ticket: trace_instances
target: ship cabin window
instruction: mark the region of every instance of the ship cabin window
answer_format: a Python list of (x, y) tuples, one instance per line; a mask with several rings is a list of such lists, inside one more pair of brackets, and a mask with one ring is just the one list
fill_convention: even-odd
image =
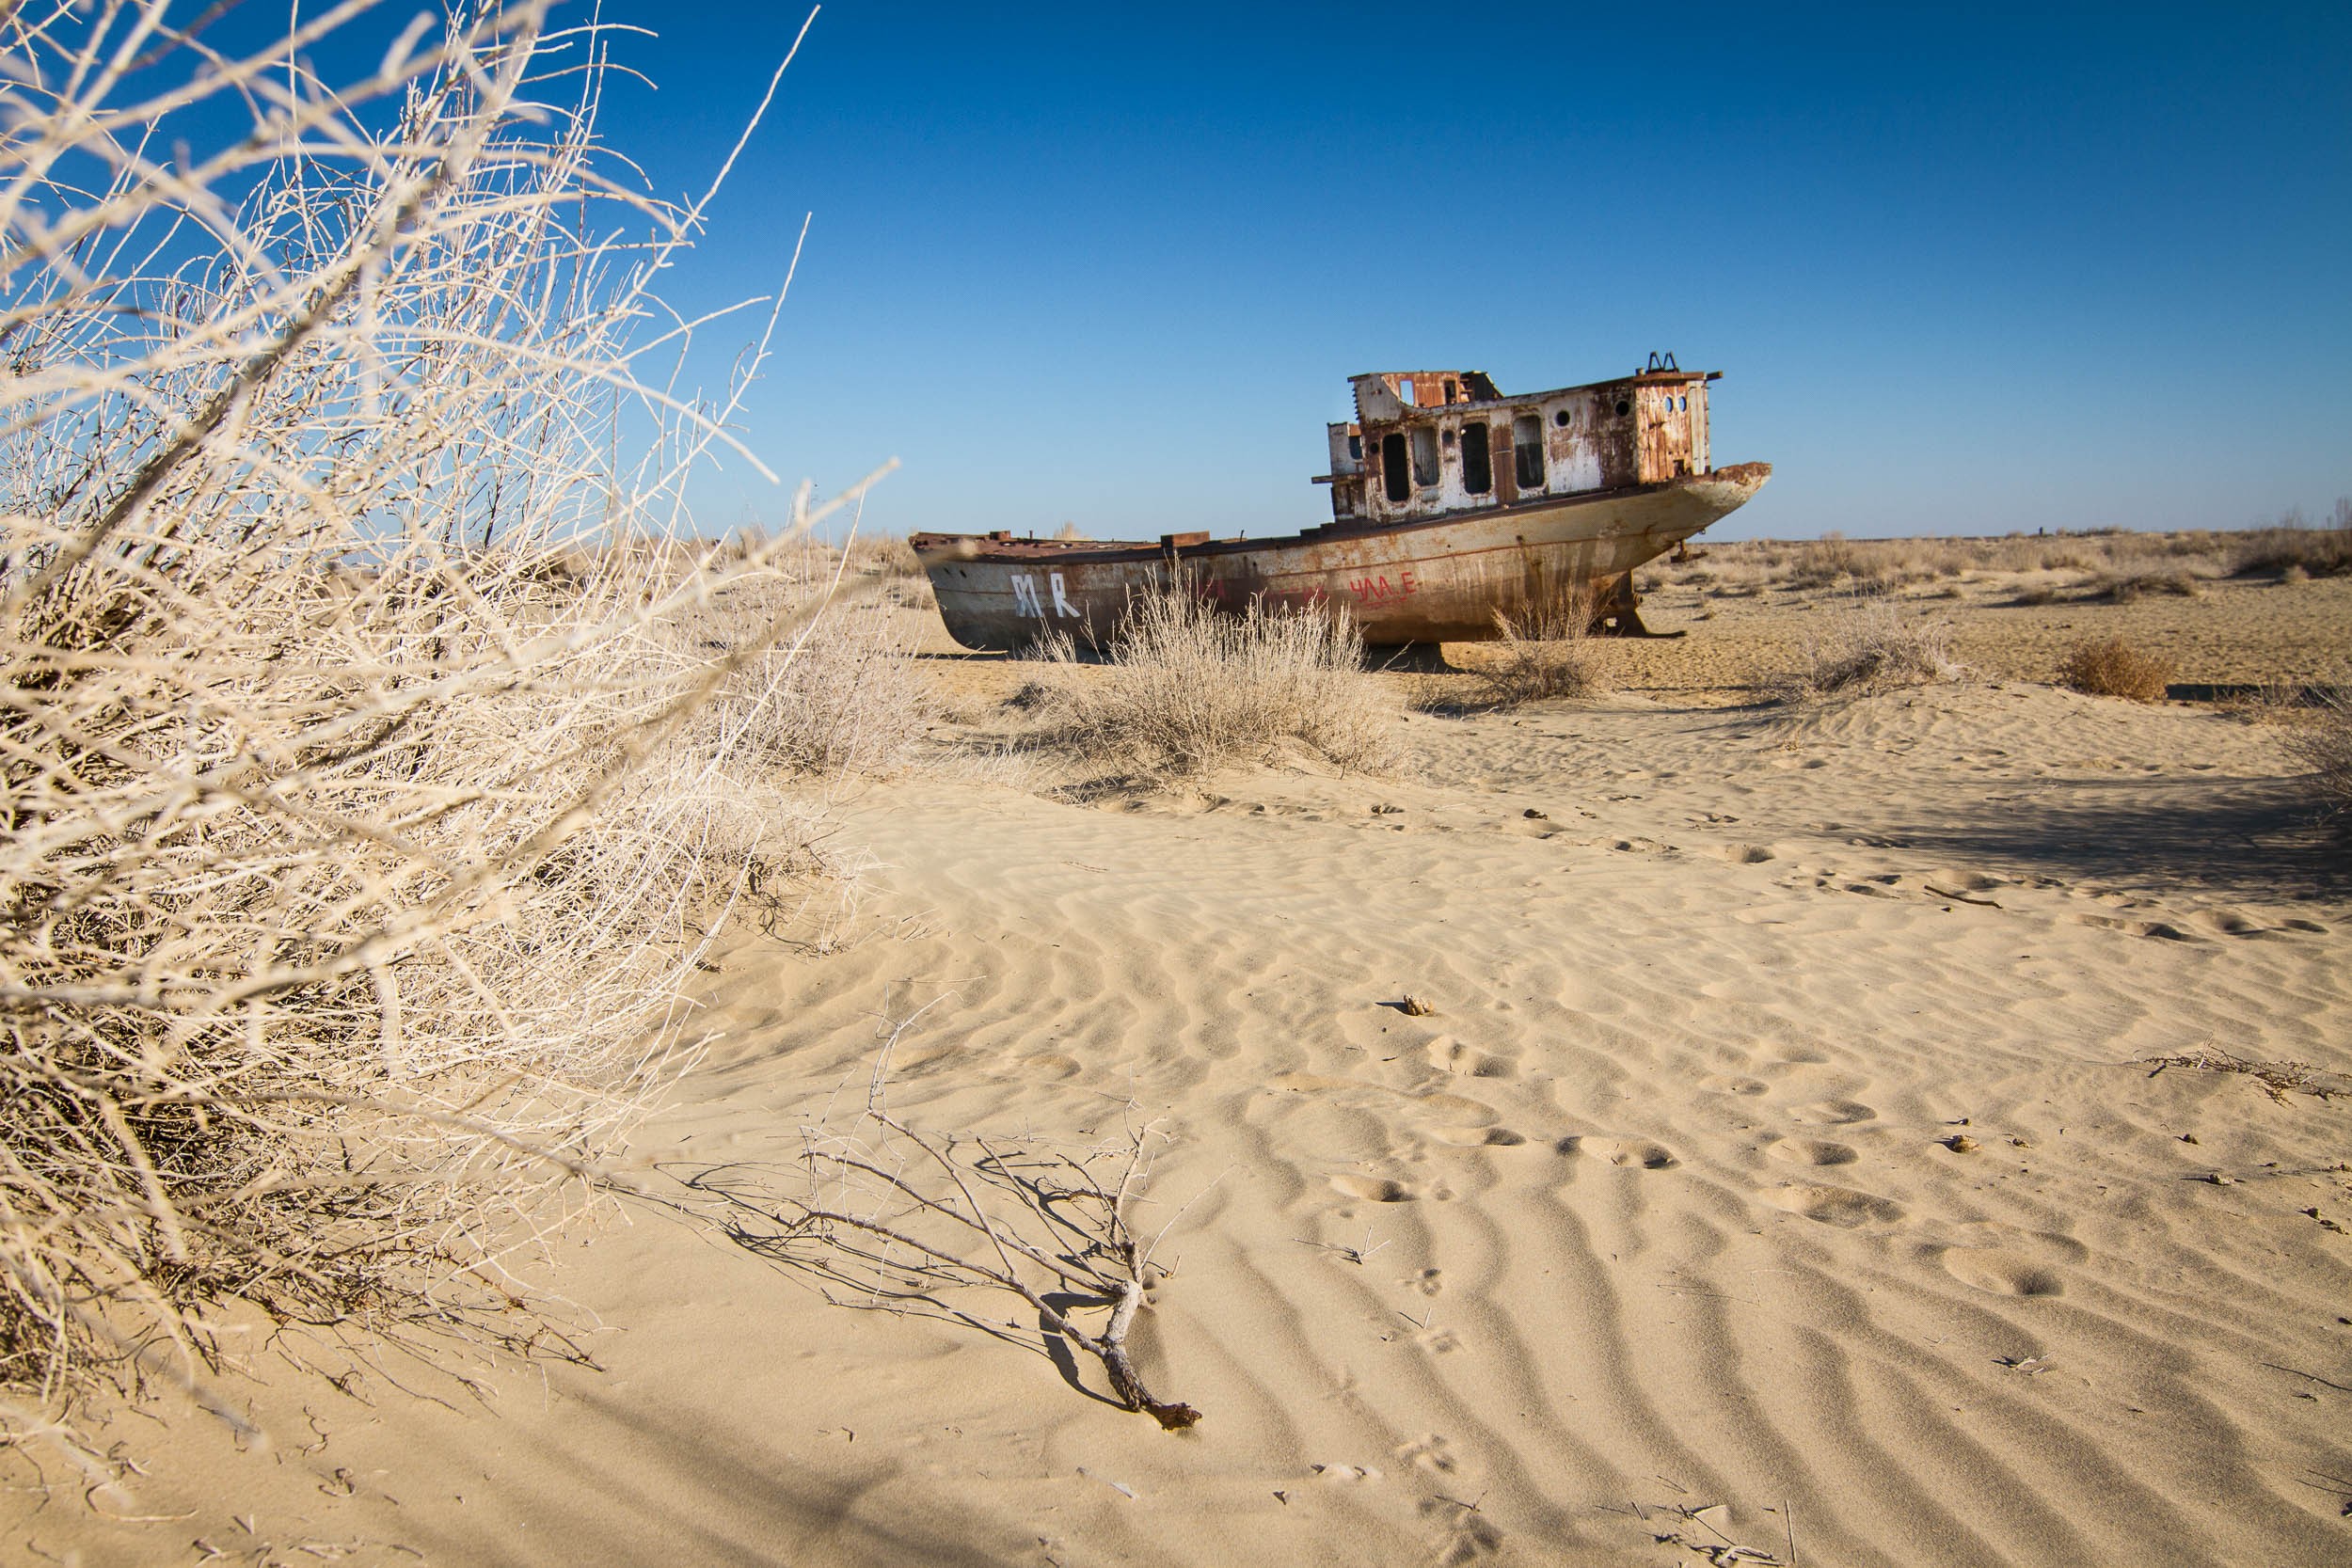
[(1454, 379), (1447, 379), (1443, 383), (1444, 403), (1450, 405), (1456, 401), (1457, 384)]
[(1406, 441), (1402, 433), (1391, 433), (1383, 438), (1381, 447), (1384, 487), (1388, 499), (1393, 502), (1406, 501), (1410, 497), (1410, 481), (1406, 465)]
[(1615, 414), (1621, 418), (1630, 414), (1631, 406), (1629, 400), (1620, 399), (1615, 405)]
[(1362, 460), (1364, 451), (1361, 434), (1352, 434), (1347, 436), (1347, 450), (1351, 459), (1359, 462)]
[(1414, 378), (1406, 377), (1400, 380), (1398, 388), (1398, 395), (1405, 404), (1411, 404), (1416, 402)]
[(1561, 408), (1553, 413), (1553, 422), (1556, 427), (1565, 428), (1571, 423), (1571, 414), (1566, 408)]
[(1516, 479), (1520, 490), (1541, 490), (1545, 484), (1544, 438), (1540, 420), (1533, 415), (1521, 415), (1514, 420), (1513, 439)]
[(1440, 463), (1436, 430), (1425, 425), (1411, 430), (1413, 482), (1424, 488), (1437, 486), (1440, 478)]
[(1491, 491), (1493, 481), (1488, 427), (1484, 421), (1464, 425), (1460, 437), (1464, 488), (1471, 495), (1486, 495)]

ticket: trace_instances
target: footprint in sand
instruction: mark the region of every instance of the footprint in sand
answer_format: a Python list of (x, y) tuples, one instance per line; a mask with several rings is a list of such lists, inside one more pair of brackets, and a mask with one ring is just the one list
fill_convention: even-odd
[(1062, 1080), (1076, 1076), (1082, 1069), (1082, 1065), (1074, 1058), (1062, 1053), (1043, 1053), (1017, 1058), (1013, 1065), (1026, 1074), (1036, 1077)]
[(1635, 1138), (1596, 1137), (1576, 1137), (1563, 1141), (1562, 1152), (1575, 1152), (1613, 1165), (1654, 1170), (1670, 1168), (1680, 1163), (1670, 1149), (1655, 1142)]
[(1498, 1121), (1498, 1114), (1490, 1106), (1470, 1098), (1444, 1092), (1435, 1092), (1409, 1097), (1410, 1102), (1420, 1110), (1463, 1126), (1488, 1127)]
[(1352, 1174), (1331, 1176), (1329, 1184), (1343, 1196), (1366, 1201), (1390, 1204), (1412, 1201), (1416, 1196), (1409, 1188), (1395, 1180)]
[(1434, 1544), (1434, 1561), (1441, 1568), (1463, 1568), (1502, 1552), (1505, 1538), (1502, 1531), (1475, 1506), (1449, 1497), (1424, 1497), (1417, 1507), (1422, 1518), (1439, 1523), (1444, 1533)]
[(2007, 1250), (2046, 1262), (2079, 1265), (2087, 1260), (2090, 1252), (2082, 1243), (2057, 1231), (2040, 1230), (1998, 1221), (1977, 1221), (1956, 1227), (1951, 1234), (1959, 1248)]
[(1944, 1251), (1941, 1260), (1947, 1272), (1963, 1283), (1992, 1293), (2021, 1297), (2057, 1296), (2064, 1292), (2061, 1277), (2053, 1270), (2022, 1254), (1999, 1248), (1951, 1248)]
[(1436, 1474), (1452, 1474), (1457, 1467), (1457, 1463), (1452, 1453), (1450, 1442), (1441, 1434), (1430, 1433), (1398, 1447), (1394, 1451), (1394, 1457), (1401, 1462), (1407, 1463)]
[(1874, 1119), (1878, 1114), (1872, 1106), (1857, 1101), (1835, 1099), (1815, 1102), (1800, 1108), (1794, 1114), (1795, 1119), (1836, 1125), (1848, 1125)]
[(1300, 1093), (1376, 1087), (1353, 1079), (1302, 1071), (1278, 1074), (1267, 1082), (1270, 1088)]
[(1426, 1043), (1424, 1051), (1432, 1067), (1452, 1074), (1486, 1078), (1508, 1078), (1516, 1075), (1517, 1066), (1507, 1058), (1482, 1052), (1464, 1044), (1449, 1036), (1439, 1035)]
[(1709, 1092), (1751, 1096), (1764, 1095), (1770, 1091), (1771, 1085), (1763, 1080), (1742, 1075), (1710, 1074), (1699, 1080), (1701, 1088)]
[(1515, 1147), (1523, 1145), (1528, 1141), (1524, 1135), (1504, 1127), (1451, 1126), (1436, 1128), (1433, 1135), (1442, 1142), (1456, 1147)]
[(1446, 1354), (1461, 1348), (1461, 1341), (1451, 1329), (1440, 1327), (1430, 1327), (1418, 1332), (1414, 1337), (1417, 1346), (1430, 1354)]
[(1815, 1221), (1848, 1229), (1872, 1224), (1892, 1224), (1903, 1218), (1906, 1211), (1894, 1202), (1869, 1195), (1824, 1185), (1794, 1184), (1763, 1192), (1760, 1196), (1772, 1206)]
[(2195, 923), (2220, 934), (2250, 938), (2270, 937), (2280, 934), (2238, 911), (2224, 907), (2202, 912), (2191, 918)]
[(2116, 930), (2138, 937), (2177, 942), (2192, 942), (2198, 940), (2191, 934), (2165, 922), (2131, 920), (2086, 914), (2067, 914), (2064, 918), (2072, 923), (2095, 928)]
[(1444, 1288), (1441, 1271), (1434, 1267), (1422, 1270), (1418, 1274), (1399, 1280), (1399, 1284), (1412, 1287), (1425, 1296), (1433, 1297), (1440, 1293)]
[(1832, 1141), (1799, 1138), (1785, 1138), (1772, 1143), (1766, 1151), (1773, 1158), (1795, 1164), (1816, 1166), (1838, 1165), (1854, 1162), (1858, 1155), (1851, 1146)]
[(1726, 848), (1723, 853), (1732, 863), (1749, 865), (1765, 863), (1774, 859), (1773, 853), (1770, 848), (1756, 845), (1740, 845)]

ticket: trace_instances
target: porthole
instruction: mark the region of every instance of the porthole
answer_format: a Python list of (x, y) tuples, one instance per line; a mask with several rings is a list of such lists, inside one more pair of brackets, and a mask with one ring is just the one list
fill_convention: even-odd
[(1449, 427), (1442, 430), (1440, 438), (1444, 446), (1451, 448), (1454, 446), (1456, 437), (1454, 429)]
[(1631, 407), (1629, 401), (1621, 399), (1615, 404), (1615, 412), (1618, 417), (1625, 417), (1630, 413)]
[(1570, 413), (1565, 409), (1556, 410), (1553, 416), (1553, 423), (1558, 427), (1565, 428), (1568, 426), (1571, 420)]

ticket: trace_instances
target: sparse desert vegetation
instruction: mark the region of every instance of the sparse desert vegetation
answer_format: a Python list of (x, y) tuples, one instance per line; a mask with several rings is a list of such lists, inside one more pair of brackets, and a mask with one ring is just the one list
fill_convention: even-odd
[(1531, 605), (1516, 615), (1496, 611), (1497, 641), (1484, 650), (1473, 669), (1477, 683), (1475, 703), (1503, 708), (1547, 698), (1587, 699), (1608, 689), (1604, 656), (1591, 632), (1595, 603), (1591, 594), (1571, 593)]
[(2229, 553), (2230, 572), (2239, 576), (2261, 575), (2290, 578), (2336, 576), (2352, 569), (2352, 498), (2339, 499), (2326, 526), (2312, 528), (2299, 516), (2291, 516), (2278, 527), (2246, 531), (2233, 539)]
[(1375, 770), (1391, 760), (1393, 705), (1364, 667), (1361, 638), (1345, 616), (1249, 602), (1239, 614), (1225, 614), (1181, 586), (1134, 598), (1101, 667), (1079, 664), (1066, 638), (1044, 645), (1052, 674), (1026, 689), (1041, 718), (1041, 737), (1057, 751), (1092, 766), (1182, 776), (1231, 763), (1264, 760), (1289, 745), (1303, 746), (1339, 768)]
[(2089, 695), (2123, 697), (2137, 702), (2162, 701), (2174, 668), (2169, 661), (2142, 653), (2122, 638), (2107, 637), (2080, 642), (2068, 654), (2058, 672), (2061, 684)]
[(1951, 654), (1949, 629), (1944, 624), (1886, 596), (1849, 599), (1818, 611), (1822, 624), (1807, 632), (1803, 647), (1803, 663), (1779, 683), (1784, 700), (1799, 702), (1956, 679), (1963, 669)]
[(2312, 780), (2315, 792), (2328, 812), (2340, 814), (2352, 810), (2352, 699), (2343, 686), (2337, 686), (2318, 696), (2316, 710), (2309, 721), (2289, 730), (2287, 744), (2295, 757), (2312, 770)]
[(2292, 516), (2276, 527), (2238, 531), (2138, 531), (2112, 529), (2069, 533), (1943, 538), (1851, 539), (1833, 533), (1817, 540), (1705, 543), (1685, 561), (1660, 560), (1642, 571), (1649, 583), (1697, 588), (1737, 598), (1769, 592), (1798, 593), (1832, 589), (1880, 594), (1947, 586), (2006, 590), (2031, 604), (2095, 598), (2122, 602), (2148, 594), (2195, 595), (2207, 582), (2233, 577), (2330, 576), (2352, 564), (2352, 499), (2338, 502), (2327, 524), (2313, 528)]

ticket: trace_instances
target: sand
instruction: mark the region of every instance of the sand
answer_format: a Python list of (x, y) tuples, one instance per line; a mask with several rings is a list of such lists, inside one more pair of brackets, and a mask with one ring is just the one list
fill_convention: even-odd
[[(1630, 690), (1602, 703), (1402, 722), (1410, 762), (1384, 779), (1235, 770), (1186, 791), (1057, 797), (1035, 780), (935, 772), (872, 786), (853, 802), (844, 835), (878, 857), (855, 943), (820, 955), (739, 929), (706, 1000), (722, 1042), (639, 1140), (647, 1168), (788, 1161), (811, 1107), (864, 1084), (885, 1024), (938, 999), (898, 1044), (892, 1104), (915, 1124), (1100, 1140), (1142, 1115), (1170, 1132), (1147, 1212), (1177, 1218), (1136, 1345), (1156, 1390), (1206, 1412), (1182, 1435), (1109, 1405), (1091, 1362), (1066, 1372), (1040, 1341), (839, 1308), (713, 1227), (643, 1203), (562, 1245), (548, 1279), (580, 1307), (593, 1362), (465, 1360), (469, 1384), (388, 1353), (335, 1387), (266, 1350), (225, 1387), (272, 1435), (247, 1450), (166, 1400), (109, 1429), (146, 1469), (123, 1497), (12, 1493), (0, 1518), (8, 1560), (708, 1564), (1699, 1563), (1915, 1564), (2323, 1564), (2352, 1558), (2352, 1099), (2272, 1094), (2251, 1076), (2146, 1062), (2207, 1048), (2352, 1072), (2352, 899), (2341, 842), (2313, 825), (2276, 726), (2187, 704), (2142, 706), (2041, 686), (2069, 633), (2118, 625), (2177, 642), (2182, 680), (2261, 681), (2316, 673), (2352, 643), (2352, 584), (2315, 582), (2095, 610), (1956, 607), (1972, 680), (1789, 712), (1738, 705), (1805, 628), (1783, 603), (1650, 608), (1689, 638), (1613, 651)], [(931, 672), (968, 723), (986, 730), (1021, 667), (939, 657)], [(279, 1345), (343, 1370), (346, 1353), (292, 1338)], [(1456, 677), (1389, 675), (1402, 701)]]

